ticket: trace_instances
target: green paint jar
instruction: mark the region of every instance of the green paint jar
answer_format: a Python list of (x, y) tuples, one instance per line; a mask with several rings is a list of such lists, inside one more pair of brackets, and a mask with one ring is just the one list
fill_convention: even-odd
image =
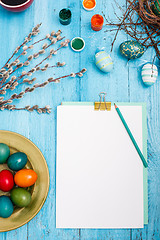
[(59, 13), (59, 20), (61, 24), (66, 25), (70, 24), (71, 20), (72, 13), (71, 12), (69, 9), (65, 8), (66, 9), (62, 9)]
[(85, 46), (85, 43), (83, 39), (79, 37), (76, 37), (72, 39), (71, 42), (71, 46), (72, 50), (77, 51), (75, 52), (79, 52), (83, 50)]

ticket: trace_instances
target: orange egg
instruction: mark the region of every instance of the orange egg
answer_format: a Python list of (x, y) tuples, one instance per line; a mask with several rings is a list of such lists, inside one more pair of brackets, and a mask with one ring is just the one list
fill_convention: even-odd
[(36, 172), (30, 169), (23, 169), (19, 171), (15, 174), (14, 179), (15, 184), (18, 185), (18, 186), (23, 188), (31, 186), (35, 183), (37, 179), (37, 175)]

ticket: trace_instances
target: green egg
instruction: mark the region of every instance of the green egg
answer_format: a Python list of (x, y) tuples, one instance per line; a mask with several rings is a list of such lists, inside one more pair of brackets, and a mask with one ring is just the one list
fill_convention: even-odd
[(2, 164), (6, 162), (10, 154), (10, 150), (8, 146), (6, 144), (2, 143), (0, 143), (0, 164)]
[(31, 196), (30, 192), (25, 189), (21, 188), (16, 188), (12, 190), (11, 193), (11, 199), (14, 204), (19, 207), (26, 207), (30, 204), (31, 200)]

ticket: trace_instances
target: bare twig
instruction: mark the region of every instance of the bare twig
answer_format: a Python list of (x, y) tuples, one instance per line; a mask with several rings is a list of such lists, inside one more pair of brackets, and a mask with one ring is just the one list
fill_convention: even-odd
[[(127, 0), (128, 5), (126, 10), (124, 14), (121, 22), (121, 18), (117, 17), (118, 21), (118, 23), (112, 22), (114, 21), (109, 21), (103, 13), (104, 18), (105, 16), (106, 22), (106, 26), (110, 26), (113, 28), (105, 31), (116, 31), (114, 38), (111, 45), (111, 52), (113, 49), (113, 47), (117, 37), (119, 30), (123, 30), (130, 36), (141, 43), (144, 47), (148, 48), (149, 47), (154, 47), (156, 52), (157, 57), (160, 59), (160, 52), (159, 48), (160, 42), (159, 36), (160, 38), (160, 15), (156, 14), (154, 10), (154, 5), (152, 1), (150, 0)], [(160, 4), (159, 3), (158, 0), (156, 3)], [(117, 15), (116, 12), (115, 15)]]

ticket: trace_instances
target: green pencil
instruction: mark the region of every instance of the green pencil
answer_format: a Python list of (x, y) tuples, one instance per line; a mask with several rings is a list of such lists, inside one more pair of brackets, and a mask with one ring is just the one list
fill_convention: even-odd
[(142, 161), (145, 168), (149, 166), (148, 165), (143, 155), (136, 142), (136, 141), (133, 136), (123, 116), (120, 110), (117, 106), (118, 105), (114, 104), (115, 106), (115, 108), (125, 128), (127, 132), (135, 147)]

